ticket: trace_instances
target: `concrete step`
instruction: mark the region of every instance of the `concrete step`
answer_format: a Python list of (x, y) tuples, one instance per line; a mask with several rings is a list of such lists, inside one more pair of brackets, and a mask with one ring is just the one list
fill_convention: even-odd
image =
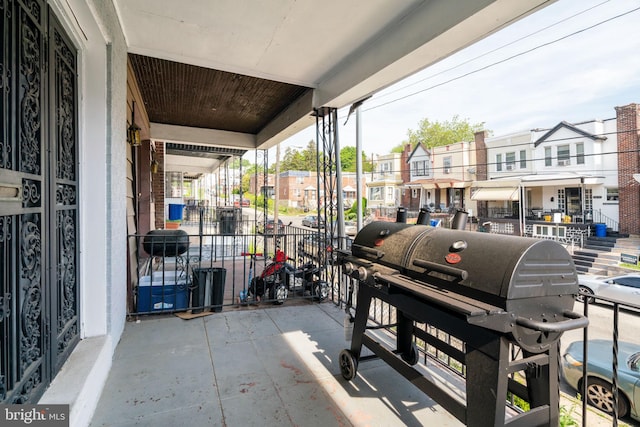
[(610, 250), (614, 247), (601, 246), (599, 245), (585, 244), (584, 249), (594, 250), (605, 251), (612, 251)]
[(588, 269), (592, 268), (593, 263), (581, 261), (574, 261), (574, 265), (578, 271), (578, 268), (581, 268), (585, 270), (590, 270)]
[(613, 240), (609, 238), (590, 237), (586, 239), (585, 244), (586, 245), (596, 246), (601, 247), (607, 247), (612, 248), (616, 246), (616, 240)]
[(589, 267), (582, 266), (578, 265), (575, 266), (577, 272), (579, 273), (588, 274), (589, 272)]

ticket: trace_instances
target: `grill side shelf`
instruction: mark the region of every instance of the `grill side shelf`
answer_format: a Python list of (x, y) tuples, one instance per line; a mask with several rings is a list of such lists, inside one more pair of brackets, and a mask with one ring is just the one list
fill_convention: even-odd
[(431, 285), (414, 280), (410, 278), (394, 274), (384, 274), (376, 273), (375, 278), (408, 291), (415, 295), (468, 317), (485, 316), (490, 315), (505, 314), (504, 310), (498, 307), (446, 290), (434, 289)]

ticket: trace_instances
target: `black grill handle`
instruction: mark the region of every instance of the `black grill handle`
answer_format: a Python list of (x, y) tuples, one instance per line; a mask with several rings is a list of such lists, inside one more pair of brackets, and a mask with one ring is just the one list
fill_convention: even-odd
[(583, 328), (588, 326), (589, 322), (588, 318), (578, 313), (568, 310), (561, 313), (569, 319), (557, 322), (547, 322), (519, 317), (516, 319), (516, 323), (521, 326), (541, 332), (564, 332), (570, 330)]
[(357, 244), (353, 243), (355, 244), (352, 244), (352, 253), (354, 248), (358, 250), (374, 256), (377, 258), (381, 258), (384, 256), (384, 252), (363, 245)]
[(425, 260), (420, 259), (416, 259), (413, 261), (413, 265), (424, 268), (428, 270), (434, 271), (458, 278), (464, 281), (468, 276), (468, 271), (464, 270), (433, 262)]

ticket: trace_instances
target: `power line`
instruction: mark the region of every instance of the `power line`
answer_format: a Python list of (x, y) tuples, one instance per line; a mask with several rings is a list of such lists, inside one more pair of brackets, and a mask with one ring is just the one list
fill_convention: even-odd
[(539, 29), (535, 31), (488, 51), (441, 71), (402, 87), (396, 89), (380, 96), (378, 99), (385, 97), (397, 92), (431, 79), (438, 76), (454, 70), (498, 51), (531, 37), (570, 20), (605, 4), (611, 0), (605, 0), (605, 1), (576, 13), (566, 18)]
[(455, 77), (445, 81), (392, 100), (367, 108), (363, 111), (368, 111), (382, 107), (398, 101), (406, 99), (410, 97), (436, 88), (472, 75), (527, 54), (537, 50), (590, 30), (617, 19), (637, 11), (640, 10), (640, 7), (638, 7), (606, 19), (589, 26), (553, 40), (536, 46), (503, 59), (479, 68)]

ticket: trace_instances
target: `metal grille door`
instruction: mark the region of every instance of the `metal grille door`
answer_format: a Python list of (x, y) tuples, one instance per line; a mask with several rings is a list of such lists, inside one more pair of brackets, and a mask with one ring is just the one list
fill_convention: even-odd
[(78, 271), (77, 264), (78, 218), (76, 54), (57, 21), (47, 9), (45, 1), (29, 0), (19, 1), (0, 0), (2, 33), (1, 70), (0, 196), (0, 403), (34, 403), (38, 400), (79, 339)]

